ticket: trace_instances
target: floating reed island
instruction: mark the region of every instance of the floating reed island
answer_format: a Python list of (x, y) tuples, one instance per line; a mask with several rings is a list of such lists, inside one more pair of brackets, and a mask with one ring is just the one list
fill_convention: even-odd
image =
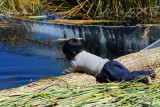
[[(151, 107), (160, 106), (160, 79), (153, 79), (153, 84), (151, 85), (146, 84), (139, 82), (134, 81), (134, 82), (127, 81), (123, 82), (111, 83), (101, 83), (97, 82), (93, 76), (86, 74), (76, 73), (72, 73), (58, 77), (54, 77), (46, 79), (42, 79), (37, 82), (34, 82), (27, 85), (16, 88), (5, 90), (0, 91), (0, 107), (11, 106), (25, 106), (42, 107), (55, 106), (59, 107), (66, 106), (82, 106), (86, 107), (91, 106), (140, 106)], [(135, 70), (144, 69), (153, 69), (158, 70), (158, 67), (160, 67), (160, 48), (155, 48), (148, 50), (142, 51), (130, 54), (114, 59), (125, 65), (131, 71)]]

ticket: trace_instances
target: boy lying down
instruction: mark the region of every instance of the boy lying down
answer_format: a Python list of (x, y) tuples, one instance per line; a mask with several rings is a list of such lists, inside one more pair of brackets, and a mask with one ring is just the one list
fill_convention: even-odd
[(83, 49), (81, 41), (77, 39), (70, 39), (64, 43), (63, 48), (63, 52), (68, 60), (71, 61), (71, 66), (70, 68), (65, 70), (62, 74), (63, 75), (77, 71), (82, 71), (84, 72), (92, 75), (99, 78), (104, 82), (113, 82), (118, 81), (118, 82), (122, 81), (139, 80), (143, 82), (151, 84), (152, 82), (151, 77), (156, 78), (160, 77), (159, 76), (157, 72), (153, 70), (147, 71), (142, 70), (138, 71), (134, 71), (132, 72), (130, 71), (124, 66), (120, 63), (116, 61), (105, 59), (103, 59), (100, 57), (85, 51)]

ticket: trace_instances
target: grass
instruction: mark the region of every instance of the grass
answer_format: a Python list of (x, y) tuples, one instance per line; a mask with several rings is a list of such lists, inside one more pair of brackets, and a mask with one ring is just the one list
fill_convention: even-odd
[(66, 84), (70, 87), (66, 88), (53, 88), (47, 89), (50, 87), (56, 85), (60, 84), (59, 83), (55, 83), (42, 89), (41, 90), (34, 93), (22, 94), (20, 94), (14, 95), (0, 101), (0, 105), (1, 107), (12, 106), (34, 106), (32, 107), (42, 106), (46, 107), (47, 106), (68, 106), (72, 107), (83, 106), (85, 107), (90, 106), (99, 106), (97, 107), (104, 106), (140, 106), (149, 107), (160, 106), (159, 99), (160, 101), (160, 80), (158, 79), (153, 79), (153, 83), (152, 85), (148, 85), (143, 83), (134, 81), (134, 82), (127, 81), (118, 83), (104, 83), (93, 85), (77, 87), (78, 86), (70, 86), (69, 84), (65, 83), (63, 84), (66, 85)]

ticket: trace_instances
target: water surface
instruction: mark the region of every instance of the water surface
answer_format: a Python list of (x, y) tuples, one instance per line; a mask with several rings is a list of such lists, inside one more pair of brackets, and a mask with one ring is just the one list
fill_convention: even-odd
[(31, 82), (36, 81), (42, 78), (45, 78), (49, 76), (56, 76), (54, 77), (60, 76), (62, 71), (67, 67), (67, 63), (62, 52), (58, 48), (57, 46), (48, 46), (40, 44), (35, 44), (37, 43), (27, 41), (19, 42), (13, 42), (7, 41), (5, 42), (0, 42), (0, 86), (1, 84), (0, 90), (5, 89), (13, 88), (27, 84)]

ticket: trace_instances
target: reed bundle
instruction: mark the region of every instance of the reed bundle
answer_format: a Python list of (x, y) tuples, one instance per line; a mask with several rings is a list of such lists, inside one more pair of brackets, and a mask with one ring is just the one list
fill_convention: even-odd
[[(61, 106), (59, 107), (66, 106), (73, 106), (71, 107), (80, 106), (85, 106), (83, 107), (92, 106), (142, 106), (146, 106), (144, 107), (153, 106), (160, 106), (159, 99), (160, 101), (160, 80), (158, 79), (154, 79), (152, 85), (148, 85), (143, 83), (137, 82), (136, 81), (132, 82), (129, 81), (117, 83), (101, 83), (94, 85), (82, 86), (78, 86), (78, 87), (73, 85), (66, 88), (48, 88), (54, 85), (58, 85), (60, 83), (55, 83), (51, 85), (46, 87), (35, 93), (28, 93), (22, 94), (24, 93), (18, 94), (10, 95), (10, 97), (5, 99), (0, 100), (0, 105), (1, 107), (10, 106), (27, 106), (40, 107), (45, 106), (43, 107), (50, 106)], [(67, 83), (63, 85), (69, 85)]]

